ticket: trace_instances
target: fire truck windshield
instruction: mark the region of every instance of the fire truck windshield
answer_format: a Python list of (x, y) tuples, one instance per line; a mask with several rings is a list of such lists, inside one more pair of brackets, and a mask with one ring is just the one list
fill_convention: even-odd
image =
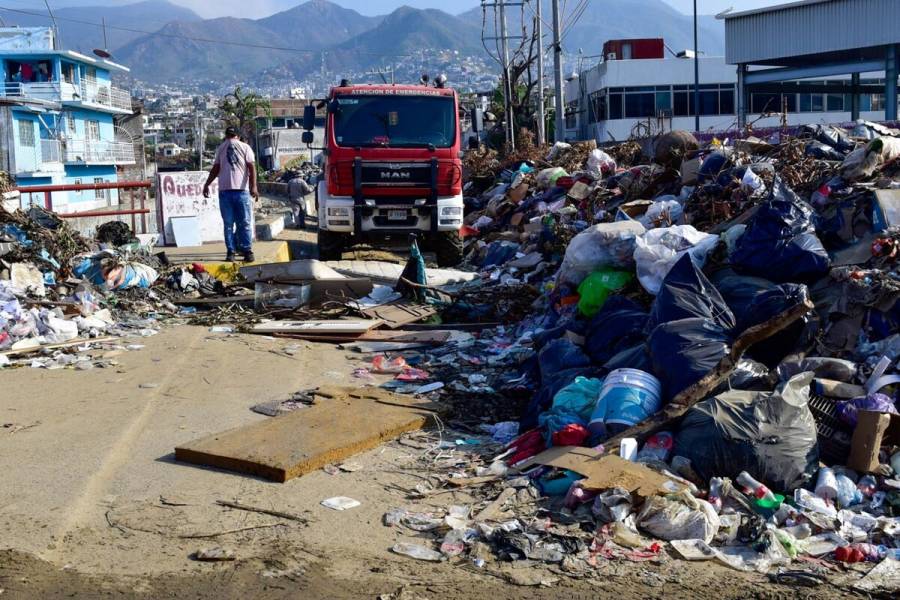
[(457, 128), (457, 117), (453, 98), (448, 96), (354, 95), (337, 96), (334, 112), (335, 139), (338, 145), (346, 147), (433, 147), (444, 148), (450, 147), (456, 142)]

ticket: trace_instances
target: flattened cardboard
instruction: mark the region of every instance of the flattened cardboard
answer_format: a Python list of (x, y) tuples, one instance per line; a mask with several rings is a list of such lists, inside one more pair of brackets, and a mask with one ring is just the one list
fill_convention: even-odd
[(551, 466), (576, 472), (587, 477), (582, 482), (582, 487), (591, 490), (602, 490), (618, 487), (624, 488), (633, 494), (645, 498), (655, 495), (673, 493), (682, 489), (683, 485), (641, 464), (627, 461), (615, 455), (604, 455), (591, 448), (558, 446), (545, 451), (517, 466), (518, 469), (523, 470), (539, 465)]

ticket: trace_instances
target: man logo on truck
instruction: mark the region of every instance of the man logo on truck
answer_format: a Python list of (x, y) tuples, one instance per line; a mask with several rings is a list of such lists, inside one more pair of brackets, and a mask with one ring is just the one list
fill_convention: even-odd
[(393, 180), (406, 179), (411, 179), (411, 173), (407, 171), (381, 171), (380, 175), (381, 179), (389, 179)]

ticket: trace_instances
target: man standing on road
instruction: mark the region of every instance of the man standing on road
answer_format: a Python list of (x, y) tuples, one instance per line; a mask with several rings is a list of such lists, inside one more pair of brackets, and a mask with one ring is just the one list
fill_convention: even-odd
[(227, 252), (226, 261), (234, 261), (236, 247), (243, 254), (245, 262), (253, 262), (255, 258), (252, 249), (251, 222), (252, 198), (258, 198), (257, 179), (254, 154), (250, 146), (239, 140), (237, 130), (233, 127), (227, 127), (225, 134), (227, 139), (217, 148), (213, 165), (203, 189), (204, 197), (209, 197), (209, 187), (214, 180), (218, 178), (220, 212), (224, 223), (224, 235)]
[(315, 190), (303, 177), (298, 174), (291, 179), (288, 184), (289, 196), (294, 225), (295, 229), (304, 229), (306, 220), (306, 197)]

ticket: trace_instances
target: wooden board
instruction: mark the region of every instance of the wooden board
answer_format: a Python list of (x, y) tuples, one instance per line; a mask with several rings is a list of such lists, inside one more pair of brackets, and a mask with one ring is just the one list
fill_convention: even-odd
[(249, 284), (258, 281), (308, 281), (322, 279), (341, 279), (342, 275), (316, 260), (298, 260), (285, 263), (277, 263), (257, 264), (240, 268), (240, 273)]
[(403, 433), (420, 429), (430, 422), (433, 404), (408, 396), (395, 395), (381, 389), (326, 388), (319, 390), (327, 396), (309, 408), (302, 408), (282, 416), (271, 418), (184, 444), (175, 449), (176, 460), (258, 476), (277, 482), (285, 482), (374, 447)]
[(435, 345), (446, 343), (451, 338), (451, 331), (423, 331), (419, 332), (374, 330), (360, 335), (354, 334), (323, 334), (315, 332), (305, 333), (290, 333), (274, 334), (278, 338), (300, 339), (319, 342), (346, 343), (356, 341), (384, 341), (414, 343), (421, 343)]
[(361, 334), (380, 325), (382, 321), (376, 320), (333, 320), (329, 321), (273, 321), (259, 324), (253, 327), (252, 332), (259, 334), (290, 333), (307, 333), (314, 332), (326, 334)]
[(436, 314), (437, 310), (430, 306), (415, 304), (404, 301), (397, 302), (383, 305), (361, 311), (363, 315), (373, 319), (378, 319), (384, 322), (385, 326), (391, 329), (396, 329), (412, 323), (424, 320)]
[(53, 344), (41, 345), (25, 348), (4, 351), (0, 352), (0, 355), (10, 357), (20, 355), (25, 355), (38, 352), (45, 350), (62, 349), (76, 346), (84, 344), (90, 344), (112, 342), (121, 339), (117, 337), (102, 337), (100, 338), (78, 338), (65, 342)]

